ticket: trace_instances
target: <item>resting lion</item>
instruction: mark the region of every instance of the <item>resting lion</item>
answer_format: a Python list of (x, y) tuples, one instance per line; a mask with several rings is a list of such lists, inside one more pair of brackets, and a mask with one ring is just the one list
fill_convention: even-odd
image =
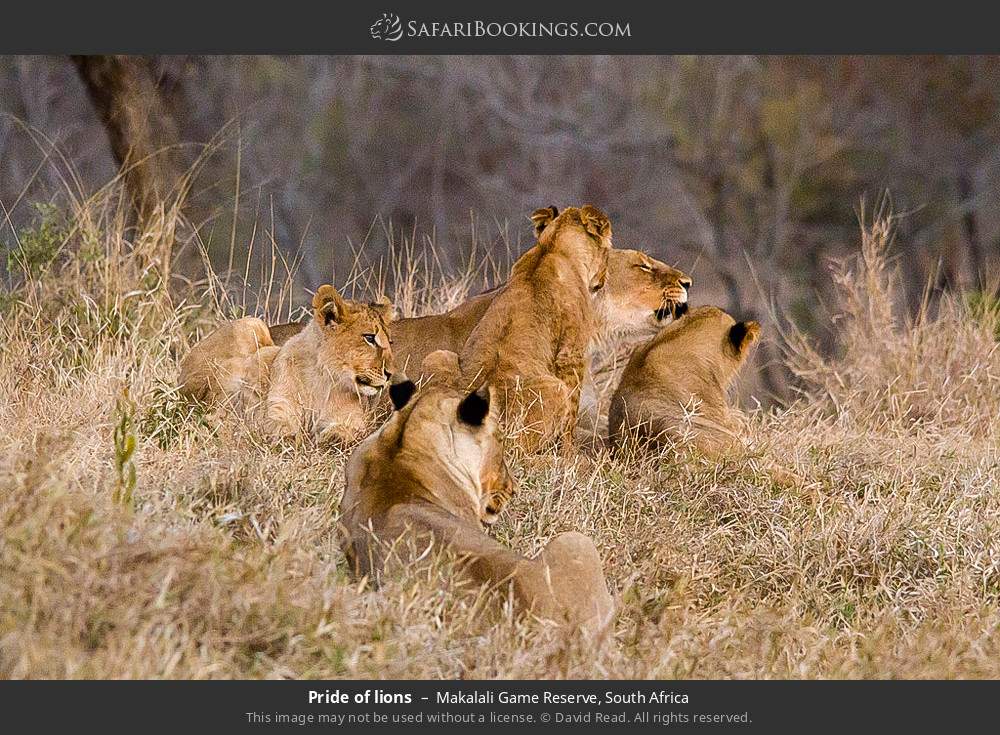
[[(639, 250), (614, 249), (609, 253), (606, 286), (598, 293), (596, 301), (600, 330), (616, 337), (634, 333), (646, 328), (657, 328), (669, 322), (678, 306), (686, 303), (692, 282), (690, 277)], [(467, 339), (494, 299), (504, 289), (503, 285), (473, 297), (445, 313), (395, 320), (392, 324), (393, 350), (398, 368), (414, 377), (426, 356), (438, 349), (460, 353)], [(305, 324), (293, 322), (270, 327), (270, 335), (276, 345), (281, 345), (304, 328)]]
[(654, 443), (690, 442), (702, 453), (715, 456), (740, 443), (740, 414), (728, 405), (726, 393), (760, 335), (760, 325), (754, 321), (736, 321), (720, 308), (702, 305), (666, 327), (655, 337), (635, 350), (628, 362), (611, 402), (609, 417), (609, 436), (613, 444), (621, 443), (629, 434)]
[(536, 451), (558, 440), (565, 451), (571, 446), (582, 384), (587, 371), (588, 348), (598, 326), (594, 295), (605, 285), (612, 233), (610, 221), (604, 213), (590, 205), (579, 208), (571, 207), (557, 214), (555, 208), (537, 210), (532, 218), (539, 233), (537, 244), (518, 259), (513, 267), (508, 285), (495, 297), (465, 343), (460, 356), (463, 382), (468, 385), (486, 381), (497, 388), (505, 422), (520, 426), (513, 439), (526, 452)]
[(322, 285), (313, 298), (314, 316), (308, 325), (279, 348), (274, 345), (267, 326), (259, 319), (250, 317), (228, 322), (196, 344), (182, 362), (179, 381), (181, 393), (210, 403), (237, 401), (253, 409), (263, 402), (265, 428), (272, 434), (286, 437), (310, 432), (323, 441), (350, 442), (369, 426), (366, 398), (377, 394), (391, 376), (393, 364), (388, 328), (392, 307), (386, 302), (369, 304), (343, 299), (332, 286)]
[(600, 330), (609, 336), (618, 337), (664, 326), (686, 310), (692, 281), (688, 275), (650, 256), (643, 251), (632, 249), (614, 249), (609, 253), (606, 285), (598, 294), (597, 303)]
[(311, 433), (321, 442), (333, 441), (347, 443), (361, 435), (369, 426), (369, 412), (364, 399), (375, 395), (388, 384), (394, 365), (388, 325), (392, 315), (392, 307), (388, 302), (364, 303), (344, 299), (332, 286), (323, 285), (313, 297), (313, 319), (303, 330), (285, 343), (273, 359), (266, 401), (266, 427), (270, 433), (281, 436)]
[(210, 404), (234, 401), (244, 401), (252, 405), (260, 402), (267, 391), (271, 363), (280, 349), (273, 345), (267, 326), (259, 318), (249, 317), (225, 323), (196, 344), (181, 362), (179, 384), (181, 394)]
[(408, 564), (427, 547), (429, 541), (457, 556), (460, 572), (475, 584), (502, 589), (511, 586), (519, 609), (542, 618), (598, 630), (610, 621), (614, 610), (596, 547), (588, 537), (574, 532), (559, 534), (533, 560), (518, 554), (489, 537), (482, 528), (495, 520), (494, 497), (511, 493), (513, 482), (508, 472), (499, 435), (493, 391), (485, 386), (470, 392), (450, 387), (446, 382), (429, 382), (415, 396), (416, 386), (408, 380), (389, 387), (396, 411), (388, 422), (355, 450), (346, 467), (346, 488), (341, 504), (343, 547), (353, 574), (378, 580), (387, 563), (396, 559)]

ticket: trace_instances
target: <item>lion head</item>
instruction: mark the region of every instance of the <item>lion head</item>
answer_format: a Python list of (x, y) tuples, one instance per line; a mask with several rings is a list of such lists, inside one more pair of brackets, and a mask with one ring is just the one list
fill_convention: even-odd
[(402, 380), (392, 384), (388, 390), (396, 413), (379, 434), (379, 442), (392, 447), (395, 467), (405, 466), (418, 477), (427, 472), (435, 473), (422, 484), (427, 487), (443, 485), (446, 477), (453, 492), (438, 499), (452, 505), (448, 510), (459, 515), (471, 513), (484, 525), (493, 525), (504, 502), (514, 494), (516, 487), (506, 463), (493, 389), (485, 384), (471, 391), (454, 388), (449, 381), (436, 380), (422, 386), (419, 392), (412, 381)]
[[(690, 310), (684, 317), (668, 325), (653, 341), (657, 348), (669, 346), (668, 352), (678, 357), (675, 359), (711, 365), (723, 389), (728, 386), (750, 354), (751, 348), (759, 339), (762, 329), (757, 321), (738, 321), (725, 311), (715, 306), (701, 306)], [(688, 372), (698, 372), (693, 364)]]
[(312, 302), (314, 329), (318, 336), (316, 343), (316, 359), (318, 367), (332, 378), (334, 385), (369, 396), (374, 395), (389, 382), (393, 369), (393, 359), (388, 325), (393, 315), (392, 306), (385, 299), (371, 304), (344, 299), (331, 285), (323, 285), (315, 294)]
[(659, 327), (684, 314), (687, 310), (692, 279), (684, 273), (661, 262), (638, 250), (616, 249), (609, 254), (607, 284), (600, 294), (604, 325), (618, 332), (634, 332), (644, 327)]
[(559, 251), (569, 257), (577, 266), (590, 292), (595, 294), (604, 287), (607, 277), (608, 257), (612, 247), (612, 232), (610, 220), (604, 212), (590, 204), (582, 207), (568, 207), (561, 212), (554, 206), (536, 210), (531, 216), (537, 238), (537, 254)]

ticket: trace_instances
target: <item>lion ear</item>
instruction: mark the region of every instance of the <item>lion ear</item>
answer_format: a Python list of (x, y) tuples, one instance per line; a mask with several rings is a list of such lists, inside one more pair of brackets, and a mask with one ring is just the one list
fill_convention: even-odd
[(312, 301), (316, 321), (321, 325), (326, 326), (336, 323), (342, 322), (346, 315), (347, 309), (346, 301), (341, 296), (331, 285), (326, 284), (320, 287), (315, 294)]
[(459, 418), (463, 423), (473, 426), (482, 426), (489, 414), (491, 402), (491, 393), (489, 385), (485, 384), (471, 392), (460, 402), (457, 412)]
[(381, 295), (376, 301), (371, 303), (370, 307), (380, 314), (386, 322), (391, 322), (397, 318), (397, 314), (394, 306), (385, 295)]
[(406, 378), (405, 374), (399, 372), (394, 374), (389, 387), (389, 395), (395, 411), (398, 411), (407, 405), (416, 391), (416, 386), (414, 382)]
[(749, 349), (760, 337), (761, 328), (758, 322), (754, 321), (741, 321), (733, 325), (729, 330), (728, 337), (730, 343), (738, 358), (743, 356)]
[(537, 209), (532, 214), (530, 218), (533, 224), (537, 239), (544, 230), (559, 214), (559, 210), (554, 205), (549, 207)]
[(611, 233), (611, 224), (609, 219), (603, 211), (591, 205), (585, 205), (580, 211), (581, 221), (584, 228), (591, 236), (600, 239), (610, 237)]

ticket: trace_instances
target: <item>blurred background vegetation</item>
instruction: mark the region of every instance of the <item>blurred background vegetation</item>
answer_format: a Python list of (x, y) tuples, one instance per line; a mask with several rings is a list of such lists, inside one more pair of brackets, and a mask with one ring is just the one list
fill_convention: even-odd
[[(739, 315), (772, 322), (774, 313), (813, 334), (820, 346), (832, 344), (832, 323), (823, 306), (830, 292), (829, 263), (855, 252), (859, 202), (891, 195), (898, 237), (894, 253), (906, 287), (908, 308), (916, 311), (929, 285), (931, 301), (948, 290), (965, 292), (982, 309), (995, 309), (1000, 222), (994, 201), (1000, 184), (1000, 62), (989, 57), (433, 57), (2, 57), (0, 61), (0, 273), (8, 284), (56, 257), (67, 226), (61, 216), (71, 198), (83, 198), (105, 186), (125, 164), (133, 214), (140, 219), (165, 198), (181, 201), (196, 247), (179, 248), (175, 276), (197, 279), (204, 270), (203, 251), (216, 269), (240, 271), (251, 242), (272, 244), (297, 267), (298, 297), (348, 270), (358, 254), (375, 264), (400, 240), (431, 241), (442, 269), (460, 269), (472, 243), (516, 253), (530, 242), (529, 213), (538, 206), (595, 203), (611, 215), (619, 247), (639, 247), (695, 276), (694, 301), (716, 303)], [(787, 397), (788, 385), (773, 347), (762, 350), (761, 385), (774, 397)]]

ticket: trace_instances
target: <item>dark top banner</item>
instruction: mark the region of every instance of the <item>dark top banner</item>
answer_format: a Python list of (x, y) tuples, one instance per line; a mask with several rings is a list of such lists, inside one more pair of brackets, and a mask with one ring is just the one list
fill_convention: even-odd
[(965, 682), (641, 681), (497, 681), (436, 682), (364, 681), (273, 682), (0, 682), (0, 719), (9, 733), (96, 730), (105, 734), (123, 732), (264, 732), (293, 729), (396, 732), (413, 731), (454, 732), (487, 731), (528, 732), (548, 730), (584, 732), (653, 731), (704, 732), (722, 731), (819, 733), (872, 732), (964, 732), (993, 730), (999, 682)]
[(50, 3), (9, 3), (4, 12), (4, 33), (0, 35), (0, 50), (9, 53), (349, 53), (372, 54), (423, 53), (734, 53), (980, 53), (1000, 50), (1000, 36), (983, 13), (987, 5), (862, 3), (790, 4), (735, 2), (531, 2), (475, 3), (440, 0), (420, 3), (388, 0), (375, 3), (287, 0), (277, 3), (76, 3), (58, 7)]

